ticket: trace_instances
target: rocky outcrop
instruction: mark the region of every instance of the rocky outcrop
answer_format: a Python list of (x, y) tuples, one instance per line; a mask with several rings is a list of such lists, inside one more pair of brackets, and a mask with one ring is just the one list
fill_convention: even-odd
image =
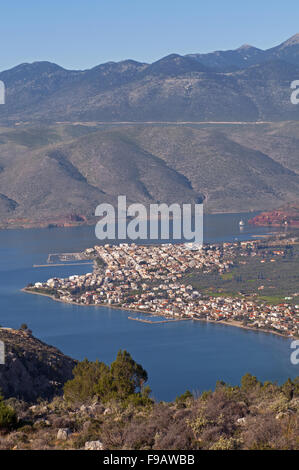
[(289, 205), (280, 209), (262, 213), (254, 217), (253, 219), (249, 220), (249, 223), (259, 226), (269, 226), (278, 227), (287, 226), (299, 228), (299, 205)]
[(71, 430), (68, 428), (60, 428), (57, 433), (57, 440), (67, 440), (71, 434)]
[(89, 441), (85, 443), (85, 450), (103, 450), (104, 448), (104, 447), (101, 441)]
[(0, 364), (0, 389), (5, 398), (14, 397), (30, 402), (34, 402), (39, 398), (50, 399), (54, 396), (62, 393), (63, 384), (72, 377), (72, 371), (77, 362), (66, 356), (56, 348), (47, 345), (41, 341), (33, 337), (30, 331), (15, 330), (0, 328), (0, 341), (4, 342), (5, 348), (5, 364)]

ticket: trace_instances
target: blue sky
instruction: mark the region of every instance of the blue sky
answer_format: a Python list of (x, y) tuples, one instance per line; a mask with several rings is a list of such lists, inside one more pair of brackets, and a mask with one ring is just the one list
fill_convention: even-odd
[(173, 52), (181, 54), (236, 48), (245, 43), (251, 44), (261, 48), (268, 48), (280, 43), (299, 31), (299, 0), (213, 0), (43, 0), (11, 0), (1, 3), (1, 25), (0, 29), (1, 51), (0, 69), (4, 70), (23, 62), (32, 62), (38, 60), (47, 60), (72, 69), (84, 69), (110, 60), (117, 61), (129, 58), (140, 61), (151, 62)]

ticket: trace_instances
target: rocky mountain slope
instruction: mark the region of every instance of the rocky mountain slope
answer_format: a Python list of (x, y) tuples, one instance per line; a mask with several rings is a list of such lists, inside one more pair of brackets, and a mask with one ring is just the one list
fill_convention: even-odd
[(4, 342), (5, 346), (5, 364), (0, 364), (0, 389), (5, 398), (14, 397), (31, 402), (35, 401), (39, 398), (50, 399), (55, 395), (59, 395), (66, 380), (72, 378), (72, 371), (76, 363), (76, 361), (62, 354), (59, 350), (40, 341), (32, 336), (30, 332), (26, 331), (0, 328), (0, 341)]
[(115, 204), (118, 195), (126, 195), (129, 202), (140, 202), (147, 204), (154, 202), (184, 202), (205, 201), (205, 210), (209, 212), (235, 212), (272, 209), (298, 199), (298, 134), (299, 107), (291, 103), (291, 82), (299, 78), (299, 34), (279, 45), (265, 51), (246, 45), (234, 51), (217, 51), (210, 54), (170, 55), (150, 64), (129, 60), (117, 63), (111, 62), (83, 71), (66, 70), (55, 64), (44, 62), (24, 64), (0, 73), (0, 79), (6, 84), (6, 104), (0, 107), (0, 199), (0, 227), (70, 225), (92, 221), (96, 206), (103, 201)]
[(298, 160), (299, 130), (297, 122), (288, 123), (218, 126), (204, 125), (126, 125), (122, 126), (96, 125), (53, 125), (43, 126), (31, 125), (0, 129), (0, 226), (17, 226), (83, 223), (92, 219), (96, 206), (102, 202), (116, 203), (117, 195), (126, 195), (128, 202), (140, 202), (146, 205), (155, 202), (199, 202), (204, 200), (206, 212), (235, 212), (271, 209), (298, 199), (299, 191), (299, 173)]

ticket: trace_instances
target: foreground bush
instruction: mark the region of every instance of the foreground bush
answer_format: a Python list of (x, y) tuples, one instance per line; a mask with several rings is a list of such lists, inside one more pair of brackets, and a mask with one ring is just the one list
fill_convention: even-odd
[[(232, 386), (222, 381), (217, 382), (215, 390), (194, 395), (189, 390), (172, 402), (155, 402), (149, 398), (150, 389), (144, 386), (147, 379), (146, 371), (125, 351), (119, 351), (116, 360), (109, 366), (103, 363), (85, 360), (76, 365), (74, 372), (74, 378), (65, 384), (65, 398), (57, 397), (50, 402), (40, 401), (35, 405), (14, 401), (0, 401), (0, 449), (84, 449), (86, 442), (99, 441), (104, 449), (169, 450), (268, 450), (280, 449), (299, 450), (299, 379), (289, 379), (281, 386), (276, 383), (262, 382), (250, 374), (246, 374), (241, 380), (241, 386)], [(60, 429), (65, 430), (66, 437), (63, 441), (57, 438)], [(14, 431), (17, 421), (15, 410), (18, 414), (18, 430)]]
[(0, 394), (0, 430), (3, 431), (8, 431), (16, 427), (17, 423), (17, 417), (16, 413), (12, 407), (6, 405), (4, 401), (2, 396)]

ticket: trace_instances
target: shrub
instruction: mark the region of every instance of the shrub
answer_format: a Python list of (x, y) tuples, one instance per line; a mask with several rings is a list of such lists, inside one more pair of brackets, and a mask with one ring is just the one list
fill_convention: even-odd
[(176, 397), (176, 403), (184, 402), (188, 400), (188, 399), (192, 399), (193, 398), (193, 394), (188, 390), (187, 390), (181, 395)]
[(2, 396), (0, 394), (0, 430), (8, 431), (16, 427), (17, 423), (17, 416), (15, 410), (11, 407), (5, 404), (5, 403)]
[(238, 444), (237, 440), (233, 438), (232, 437), (228, 438), (224, 436), (221, 436), (219, 440), (213, 444), (210, 448), (210, 450), (234, 450), (237, 448)]
[(261, 382), (258, 381), (257, 378), (249, 373), (248, 373), (244, 375), (241, 380), (241, 388), (245, 393), (253, 390), (260, 387), (262, 385)]
[(287, 398), (289, 400), (291, 400), (293, 397), (298, 395), (299, 389), (299, 385), (298, 376), (293, 382), (290, 378), (282, 385), (281, 389), (284, 394)]

